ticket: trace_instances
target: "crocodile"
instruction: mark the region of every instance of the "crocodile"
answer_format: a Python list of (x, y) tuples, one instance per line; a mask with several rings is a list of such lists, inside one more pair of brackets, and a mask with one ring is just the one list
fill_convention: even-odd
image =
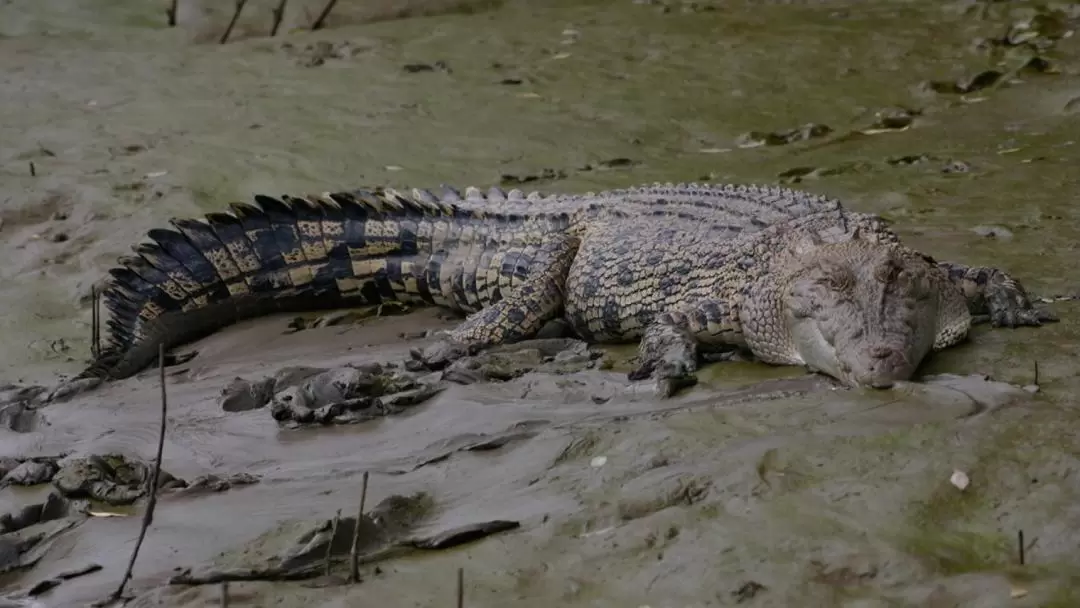
[(491, 346), (528, 339), (553, 320), (563, 320), (577, 336), (592, 343), (639, 342), (639, 356), (630, 380), (653, 378), (663, 396), (692, 381), (702, 354), (740, 350), (769, 365), (801, 365), (852, 386), (884, 388), (911, 377), (927, 354), (962, 342), (974, 323), (990, 321), (994, 326), (1037, 326), (1058, 318), (1033, 303), (1020, 283), (1001, 270), (939, 261), (905, 246), (880, 216), (848, 210), (835, 198), (774, 186), (725, 184), (654, 184), (597, 193), (563, 194), (443, 187), (440, 192), (379, 188), (305, 196), (254, 196), (253, 202), (229, 204), (229, 211), (170, 221), (172, 229), (156, 228), (113, 268), (103, 299), (109, 313), (107, 342), (79, 378), (119, 379), (133, 375), (156, 361), (159, 343), (168, 348), (201, 338), (239, 320), (277, 312), (335, 309), (394, 301), (448, 308), (465, 319), (417, 355), (432, 370)]

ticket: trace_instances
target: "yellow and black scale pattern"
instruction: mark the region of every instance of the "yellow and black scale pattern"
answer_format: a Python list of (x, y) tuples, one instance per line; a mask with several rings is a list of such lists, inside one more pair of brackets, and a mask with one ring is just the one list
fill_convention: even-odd
[(580, 237), (589, 221), (602, 217), (668, 217), (707, 223), (719, 237), (759, 230), (777, 221), (839, 207), (839, 202), (818, 195), (771, 186), (668, 183), (586, 194), (548, 194), (467, 187), (463, 193), (449, 186), (438, 193), (414, 188), (409, 194), (387, 189), (358, 190), (311, 197), (256, 195), (253, 203), (231, 203), (229, 213), (210, 213), (203, 218), (171, 220), (173, 229), (155, 229), (109, 272), (113, 280), (103, 295), (109, 313), (107, 342), (99, 357), (80, 377), (129, 377), (153, 361), (159, 342), (171, 346), (202, 337), (239, 320), (276, 312), (302, 311), (381, 303), (388, 300), (436, 305), (470, 313), (501, 300), (504, 293), (521, 283), (539, 258), (560, 255), (571, 261), (575, 242), (564, 236)]
[(229, 213), (212, 213), (200, 219), (177, 219), (170, 222), (175, 230), (155, 229), (148, 232), (149, 241), (135, 246), (135, 254), (121, 258), (119, 267), (109, 270), (113, 280), (102, 296), (109, 312), (108, 341), (101, 355), (82, 376), (126, 377), (154, 360), (159, 342), (170, 346), (202, 337), (236, 321), (278, 311), (301, 311), (380, 303), (388, 300), (423, 303), (471, 313), (499, 300), (528, 276), (531, 267), (549, 251), (552, 238), (560, 241), (570, 219), (566, 213), (520, 215), (465, 209), (438, 201), (425, 201), (388, 190), (328, 194), (311, 198), (255, 196), (254, 204), (233, 203)]
[[(770, 275), (770, 259), (810, 231), (846, 230), (848, 220), (872, 226), (874, 240), (891, 242), (896, 237), (881, 223), (844, 210), (836, 199), (767, 185), (655, 184), (599, 193), (549, 194), (443, 188), (441, 193), (415, 189), (408, 193), (385, 188), (309, 196), (256, 196), (253, 203), (233, 203), (228, 213), (211, 213), (200, 219), (172, 219), (172, 229), (155, 229), (110, 271), (113, 280), (103, 295), (109, 313), (107, 346), (81, 377), (123, 378), (138, 372), (155, 360), (159, 343), (169, 347), (202, 337), (237, 321), (270, 313), (325, 309), (399, 301), (440, 306), (472, 315), (452, 332), (453, 339), (471, 348), (526, 338), (547, 320), (563, 314), (581, 337), (602, 343), (638, 339), (661, 314), (669, 323), (678, 317), (705, 343), (743, 344), (737, 307), (750, 282)], [(959, 265), (950, 265), (948, 278), (962, 283), (982, 274)], [(970, 300), (983, 287), (961, 285)]]

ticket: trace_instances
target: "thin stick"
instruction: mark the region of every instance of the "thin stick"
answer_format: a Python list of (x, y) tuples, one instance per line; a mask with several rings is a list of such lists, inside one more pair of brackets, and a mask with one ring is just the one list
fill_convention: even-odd
[(361, 524), (364, 514), (369, 477), (369, 472), (365, 471), (363, 475), (360, 501), (354, 531), (350, 553), (350, 570), (349, 583), (359, 582), (359, 549), (361, 532)]
[(236, 0), (236, 6), (231, 19), (227, 27), (220, 40), (220, 44), (225, 44), (227, 41), (247, 1), (248, 0)]
[(101, 298), (101, 293), (95, 289), (94, 306), (94, 310), (97, 321), (93, 337), (94, 345), (98, 355), (100, 357), (102, 353), (101, 342), (101, 327), (102, 323), (101, 318), (100, 302)]
[(341, 514), (341, 510), (338, 509), (332, 523), (331, 533), (326, 550), (325, 557), (325, 575), (328, 576), (331, 574), (332, 552), (333, 542), (337, 532)]
[(1039, 367), (1038, 362), (1036, 359), (1034, 362), (1034, 377), (1033, 384), (1037, 386), (1039, 383)]
[(122, 597), (126, 584), (132, 575), (132, 571), (147, 530), (152, 520), (157, 497), (157, 489), (159, 481), (167, 419), (167, 399), (164, 360), (165, 348), (163, 342), (159, 346), (159, 379), (161, 394), (161, 416), (157, 454), (150, 482), (150, 493), (138, 538), (122, 581), (111, 597), (114, 602)]
[(1025, 565), (1025, 556), (1024, 535), (1022, 530), (1018, 530), (1018, 549), (1019, 565)]
[(35, 165), (33, 161), (29, 161), (29, 168), (30, 174), (32, 177), (36, 177), (36, 169)]
[(463, 608), (464, 604), (464, 579), (463, 568), (459, 568), (457, 574), (457, 600), (456, 602), (457, 608)]
[(177, 24), (177, 20), (178, 0), (171, 0), (170, 6), (167, 10), (167, 18), (169, 27), (175, 27)]
[(313, 31), (318, 30), (322, 28), (326, 19), (329, 15), (338, 0), (328, 0), (322, 11), (310, 28)]
[(220, 589), (220, 605), (224, 608), (228, 608), (230, 598), (229, 595), (229, 581), (222, 581)]
[(271, 37), (276, 36), (283, 18), (287, 3), (288, 0), (280, 0), (276, 8), (272, 10), (273, 19), (273, 23), (270, 35)]
[(98, 331), (99, 327), (98, 310), (98, 296), (96, 286), (91, 286), (92, 311), (91, 334), (91, 351), (92, 359), (97, 361), (100, 355), (98, 344)]

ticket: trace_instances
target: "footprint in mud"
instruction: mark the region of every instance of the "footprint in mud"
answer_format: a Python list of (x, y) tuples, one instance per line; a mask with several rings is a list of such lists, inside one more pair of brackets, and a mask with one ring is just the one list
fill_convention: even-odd
[(425, 403), (443, 391), (449, 383), (465, 384), (508, 381), (532, 372), (562, 375), (600, 367), (602, 352), (590, 350), (586, 342), (564, 338), (545, 338), (494, 347), (479, 354), (461, 359), (442, 370), (431, 370), (415, 358), (401, 365), (392, 362), (381, 364), (375, 363), (329, 369), (301, 367), (284, 367), (274, 375), (253, 381), (237, 377), (222, 389), (219, 404), (224, 411), (237, 412), (258, 409), (269, 405), (273, 418), (292, 427), (307, 425), (351, 424), (402, 413), (408, 408)]
[(349, 41), (333, 42), (322, 40), (301, 46), (288, 42), (282, 43), (280, 48), (287, 57), (291, 58), (296, 65), (302, 67), (316, 67), (324, 65), (328, 60), (346, 60), (370, 50), (366, 47), (358, 46)]
[[(59, 243), (69, 240), (69, 234), (64, 223), (69, 217), (74, 203), (70, 195), (62, 192), (53, 191), (40, 198), (33, 197), (22, 200), (10, 200), (6, 202), (4, 209), (0, 211), (0, 229), (5, 233), (5, 242), (16, 243), (16, 248), (24, 247), (30, 241), (41, 240)], [(18, 228), (33, 228), (20, 233)]]
[(616, 507), (619, 518), (624, 521), (642, 518), (672, 506), (687, 506), (695, 504), (706, 498), (711, 485), (708, 479), (673, 467), (665, 466), (647, 472), (621, 486)]
[(832, 128), (827, 125), (816, 123), (807, 123), (798, 127), (789, 129), (769, 132), (757, 131), (750, 131), (742, 134), (736, 138), (735, 143), (739, 148), (751, 148), (763, 146), (774, 146), (783, 145), (825, 137), (833, 132)]
[[(8, 486), (32, 486), (51, 483), (62, 498), (74, 500), (91, 499), (108, 505), (119, 506), (132, 504), (146, 495), (153, 468), (152, 463), (131, 459), (119, 454), (91, 455), (82, 457), (46, 456), (21, 459), (10, 458), (0, 459), (0, 488)], [(204, 474), (188, 482), (161, 469), (159, 473), (158, 490), (177, 490), (184, 494), (218, 492), (259, 482), (259, 477), (245, 473), (230, 475)]]
[(583, 173), (615, 170), (632, 168), (640, 164), (639, 162), (627, 157), (618, 157), (586, 164), (572, 169), (554, 168), (545, 168), (537, 172), (523, 173), (505, 173), (500, 176), (500, 184), (504, 186), (513, 186), (537, 182), (562, 180), (578, 173)]
[[(325, 573), (331, 575), (322, 581), (329, 584), (344, 583), (347, 578), (333, 572), (335, 566), (355, 552), (357, 565), (369, 565), (406, 556), (417, 551), (445, 550), (476, 541), (491, 535), (520, 528), (520, 523), (513, 520), (484, 520), (435, 530), (419, 536), (414, 532), (437, 514), (436, 501), (428, 493), (418, 492), (410, 496), (391, 495), (359, 518), (337, 515), (331, 520), (280, 523), (260, 537), (235, 550), (224, 553), (212, 563), (197, 569), (187, 569), (168, 581), (173, 585), (199, 585), (226, 581), (255, 580), (283, 581), (315, 578)], [(252, 559), (270, 553), (272, 557)], [(259, 547), (257, 551), (248, 548)]]
[(347, 366), (331, 369), (289, 367), (278, 371), (275, 375), (253, 382), (238, 377), (223, 389), (219, 403), (223, 410), (235, 412), (261, 408), (269, 405), (273, 418), (292, 427), (313, 424), (351, 424), (403, 412), (404, 408), (425, 402), (443, 390), (442, 386), (416, 378), (407, 373), (394, 370), (391, 366), (373, 363), (359, 366)]
[[(26, 433), (33, 432), (37, 427), (40, 420), (38, 412), (34, 409), (32, 404), (33, 400), (45, 391), (45, 387), (35, 386), (24, 387), (15, 385), (9, 386), (0, 386), (0, 428), (4, 428), (17, 433)], [(6, 472), (4, 468), (0, 463), (0, 479)]]

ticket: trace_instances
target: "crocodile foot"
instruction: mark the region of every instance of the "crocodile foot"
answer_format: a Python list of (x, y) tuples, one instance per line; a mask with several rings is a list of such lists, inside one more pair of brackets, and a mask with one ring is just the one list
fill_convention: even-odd
[(1034, 306), (1022, 286), (1006, 274), (997, 272), (986, 289), (985, 296), (989, 314), (977, 320), (989, 320), (993, 327), (1039, 326), (1047, 322), (1059, 322), (1057, 315), (1046, 309)]
[(697, 378), (694, 372), (696, 367), (693, 363), (678, 359), (646, 362), (627, 374), (630, 381), (644, 380), (651, 376), (655, 376), (655, 392), (658, 398), (670, 398), (683, 389), (688, 388), (697, 384)]

